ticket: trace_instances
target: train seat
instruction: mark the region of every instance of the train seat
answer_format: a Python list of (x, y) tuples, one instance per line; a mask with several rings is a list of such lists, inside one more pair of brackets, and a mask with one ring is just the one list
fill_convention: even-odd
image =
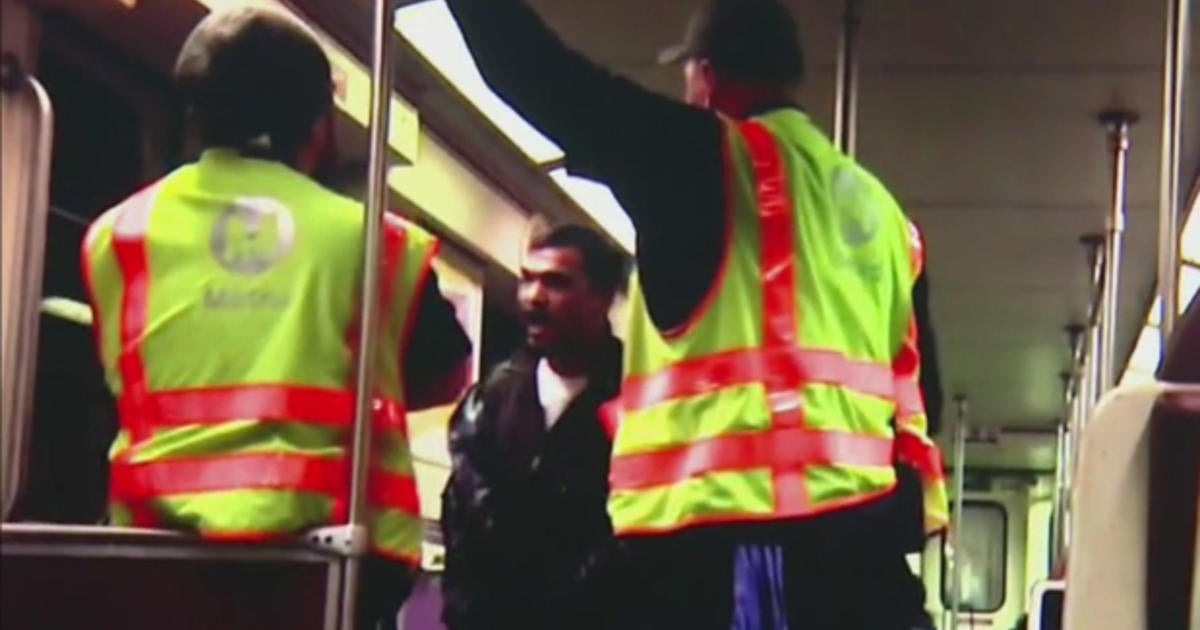
[[(1187, 599), (1194, 576), (1177, 576), (1179, 565), (1195, 567), (1196, 480), (1200, 473), (1195, 446), (1200, 444), (1200, 385), (1156, 382), (1117, 388), (1103, 399), (1082, 437), (1072, 499), (1073, 513), (1064, 627), (1068, 630), (1111, 628), (1156, 630), (1189, 626), (1164, 624), (1165, 615), (1189, 615)], [(1162, 607), (1183, 583), (1185, 593), (1182, 613), (1177, 602), (1164, 611)], [(1169, 499), (1179, 500), (1180, 493), (1186, 497), (1169, 508), (1175, 523), (1168, 525), (1159, 516)], [(1174, 558), (1160, 558), (1159, 548), (1170, 546)], [(1180, 546), (1178, 539), (1181, 530), (1189, 540)], [(1155, 614), (1146, 615), (1152, 601)]]
[(0, 574), (0, 626), (7, 628), (167, 628), (174, 630), (308, 630), (336, 629), (341, 570), (340, 559), (295, 545), (240, 545), (208, 542), (177, 533), (104, 527), (4, 524), (0, 530), (3, 552)]

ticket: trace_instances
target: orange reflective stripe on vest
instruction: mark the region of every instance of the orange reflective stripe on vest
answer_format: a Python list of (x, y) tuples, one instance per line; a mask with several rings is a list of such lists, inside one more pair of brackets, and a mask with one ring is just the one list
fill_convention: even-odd
[[(196, 424), (218, 423), (239, 418), (298, 421), (348, 428), (353, 424), (356, 400), (353, 394), (344, 390), (286, 385), (242, 385), (149, 392), (137, 398), (122, 395), (120, 402), (122, 415), (137, 416), (139, 424), (152, 428)], [(374, 401), (376, 423), (380, 426), (406, 432), (404, 404), (397, 401), (378, 399)]]
[(912, 466), (925, 482), (935, 482), (944, 478), (944, 465), (940, 450), (936, 445), (932, 447), (909, 431), (899, 430), (896, 437), (896, 454), (897, 460)]
[(897, 376), (894, 381), (894, 399), (897, 405), (896, 413), (898, 418), (914, 414), (924, 414), (924, 403), (919, 384), (915, 378), (903, 376)]
[[(122, 424), (132, 433), (130, 451), (112, 461), (110, 477), (112, 499), (127, 503), (138, 526), (157, 525), (151, 511), (140, 505), (149, 500), (168, 495), (243, 489), (283, 489), (327, 495), (334, 500), (334, 521), (345, 521), (349, 479), (348, 457), (326, 458), (281, 453), (220, 455), (134, 462), (130, 454), (154, 429), (179, 425), (212, 424), (247, 418), (352, 427), (356, 400), (349, 383), (346, 390), (275, 384), (255, 384), (149, 391), (141, 349), (146, 332), (150, 285), (146, 239), (158, 185), (137, 193), (117, 215), (113, 227), (113, 246), (124, 285), (120, 317), (120, 353), (118, 361), (123, 387), (118, 403)], [(372, 467), (368, 493), (370, 502), (419, 515), (416, 479)], [(385, 222), (385, 249), (380, 309), (391, 309), (392, 291), (402, 258), (405, 232), (390, 222)], [(373, 402), (376, 426), (406, 433), (404, 403), (378, 398)]]
[(858, 435), (846, 432), (823, 431), (796, 426), (776, 425), (770, 431), (726, 436), (696, 441), (688, 445), (646, 453), (625, 455), (620, 458), (620, 466), (613, 465), (610, 481), (613, 487), (623, 489), (644, 489), (678, 482), (702, 473), (743, 470), (764, 467), (780, 472), (801, 470), (810, 465), (842, 464), (868, 466), (890, 466), (894, 442), (888, 438)]
[(807, 349), (790, 346), (779, 346), (774, 348), (740, 350), (686, 360), (653, 374), (628, 378), (623, 385), (622, 406), (627, 411), (637, 411), (665, 401), (704, 394), (717, 389), (761, 382), (771, 391), (784, 390), (806, 384), (823, 384), (843, 386), (848, 389), (892, 401), (896, 393), (893, 370), (890, 366), (850, 358), (836, 351)]
[[(146, 327), (148, 312), (149, 277), (145, 235), (149, 227), (150, 215), (160, 186), (155, 185), (138, 193), (116, 217), (113, 228), (113, 247), (124, 283), (120, 319), (120, 351), (118, 363), (123, 385), (121, 409), (141, 407), (147, 391), (145, 368), (141, 355), (141, 342)], [(148, 435), (148, 427), (136, 416), (122, 419), (128, 423), (135, 443)]]
[(853, 359), (835, 351), (800, 347), (796, 332), (802, 317), (795, 305), (796, 288), (794, 208), (781, 155), (769, 131), (757, 122), (745, 122), (738, 124), (752, 160), (756, 186), (761, 254), (760, 267), (764, 320), (762, 347), (685, 360), (649, 375), (628, 378), (623, 385), (622, 406), (627, 412), (740, 384), (760, 383), (765, 387), (772, 416), (770, 430), (761, 433), (721, 436), (647, 453), (616, 455), (612, 461), (610, 482), (613, 490), (634, 490), (677, 483), (704, 473), (765, 468), (772, 470), (776, 514), (797, 515), (813, 511), (803, 478), (805, 468), (815, 465), (891, 466), (894, 456), (892, 439), (805, 427), (800, 388), (808, 384), (829, 384), (890, 400), (897, 396), (892, 366)]
[(335, 496), (340, 493), (348, 478), (348, 467), (345, 458), (320, 458), (277, 453), (264, 454), (227, 454), (198, 457), (180, 457), (134, 464), (127, 461), (114, 462), (111, 471), (112, 483), (121, 489), (122, 499), (134, 501), (144, 501), (166, 495), (210, 492), (231, 489), (287, 489)]
[[(914, 313), (909, 319), (902, 345), (895, 358), (892, 366), (897, 394), (897, 407), (896, 416), (899, 424), (904, 424), (907, 419), (917, 415), (926, 415), (925, 406), (922, 393), (919, 388), (920, 358), (917, 321)], [(914, 281), (919, 277), (923, 266), (923, 244), (917, 226), (909, 222), (911, 274)]]
[[(949, 517), (946, 495), (944, 465), (940, 449), (928, 436), (926, 407), (919, 386), (921, 368), (917, 321), (914, 313), (909, 319), (902, 345), (893, 364), (898, 391), (908, 393), (898, 397), (896, 415), (896, 461), (915, 468), (922, 481), (926, 533), (932, 533), (944, 527)], [(914, 223), (909, 222), (911, 275), (915, 283), (924, 268), (924, 246), (920, 231)]]
[(601, 404), (598, 409), (597, 414), (602, 427), (610, 441), (615, 438), (620, 419), (620, 412), (621, 398), (619, 396)]
[[(282, 489), (328, 495), (336, 499), (335, 520), (345, 520), (344, 498), (349, 480), (349, 462), (347, 458), (327, 458), (300, 456), (283, 453), (265, 454), (234, 454), (161, 460), (135, 464), (122, 460), (113, 462), (110, 473), (113, 486), (119, 490), (121, 501), (142, 502), (166, 495), (210, 492), (232, 489)], [(375, 469), (371, 471), (369, 502), (416, 514), (420, 512), (416, 485), (412, 478)]]

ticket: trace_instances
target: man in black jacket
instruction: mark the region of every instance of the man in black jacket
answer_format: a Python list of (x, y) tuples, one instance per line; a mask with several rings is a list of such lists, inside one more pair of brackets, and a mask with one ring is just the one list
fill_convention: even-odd
[(442, 528), (446, 552), (443, 619), (451, 630), (539, 630), (602, 628), (612, 625), (611, 568), (606, 561), (614, 541), (606, 506), (611, 439), (599, 417), (599, 407), (619, 392), (621, 344), (611, 335), (608, 314), (623, 275), (623, 256), (596, 232), (577, 226), (562, 226), (535, 234), (523, 263), (518, 296), (527, 331), (526, 345), (470, 390), (451, 420), (450, 443), (454, 469), (443, 496)]

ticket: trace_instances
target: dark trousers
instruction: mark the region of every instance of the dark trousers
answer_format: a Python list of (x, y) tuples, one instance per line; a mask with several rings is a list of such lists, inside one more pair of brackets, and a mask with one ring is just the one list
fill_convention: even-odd
[[(771, 579), (780, 579), (787, 630), (910, 630), (927, 627), (923, 585), (909, 570), (903, 555), (893, 547), (791, 541), (781, 544), (782, 571)], [(733, 564), (738, 544), (704, 537), (666, 538), (631, 541), (626, 617), (620, 627), (627, 630), (730, 630), (734, 623), (735, 573)], [(784, 627), (776, 622), (761, 630), (775, 630)]]
[(366, 557), (361, 567), (361, 576), (356, 615), (356, 630), (396, 630), (399, 612), (412, 589), (414, 582), (413, 570), (406, 565), (375, 557)]

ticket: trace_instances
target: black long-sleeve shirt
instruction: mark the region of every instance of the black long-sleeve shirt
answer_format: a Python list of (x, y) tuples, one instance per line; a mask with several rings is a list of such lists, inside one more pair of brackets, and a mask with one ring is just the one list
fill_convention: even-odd
[[(491, 88), (565, 150), (568, 172), (608, 184), (630, 217), (637, 231), (637, 261), (650, 316), (661, 331), (680, 326), (698, 308), (716, 277), (725, 238), (724, 202), (726, 198), (721, 123), (715, 114), (663, 97), (609, 72), (564, 45), (523, 0), (448, 0), (447, 4), (457, 20), (479, 68)], [(922, 357), (921, 386), (926, 398), (931, 432), (939, 425), (942, 398), (929, 315), (927, 279), (921, 277), (914, 290)]]

